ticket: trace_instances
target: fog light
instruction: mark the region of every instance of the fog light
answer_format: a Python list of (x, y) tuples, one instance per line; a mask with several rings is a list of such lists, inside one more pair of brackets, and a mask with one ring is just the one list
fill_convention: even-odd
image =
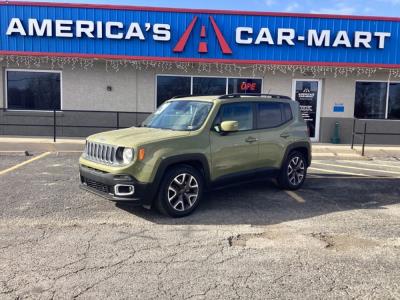
[(130, 196), (134, 194), (134, 187), (133, 185), (129, 185), (117, 184), (114, 188), (114, 194), (117, 196)]

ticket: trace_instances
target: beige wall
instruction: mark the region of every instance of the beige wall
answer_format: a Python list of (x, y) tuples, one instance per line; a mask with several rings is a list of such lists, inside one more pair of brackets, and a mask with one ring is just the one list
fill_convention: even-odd
[[(339, 76), (335, 78), (332, 76), (326, 77), (323, 81), (322, 102), (321, 113), (321, 117), (340, 118), (353, 118), (354, 114), (354, 107), (356, 82), (361, 80), (370, 81), (388, 81), (388, 72), (381, 72), (383, 71), (377, 73), (370, 77), (366, 76), (355, 76), (343, 77)], [(339, 103), (344, 104), (345, 109), (344, 113), (339, 113), (333, 112), (333, 108), (335, 103)]]
[[(298, 73), (289, 72), (283, 75), (280, 71), (263, 73), (257, 72), (253, 74), (253, 68), (249, 67), (240, 74), (234, 72), (217, 72), (214, 68), (213, 72), (201, 71), (195, 66), (187, 72), (183, 69), (173, 68), (157, 69), (142, 66), (141, 71), (131, 66), (123, 67), (116, 73), (111, 67), (108, 72), (104, 61), (96, 61), (93, 68), (90, 68), (86, 71), (78, 68), (74, 70), (67, 64), (62, 71), (62, 108), (76, 110), (92, 110), (142, 112), (153, 112), (156, 105), (156, 74), (172, 74), (201, 76), (236, 77), (255, 77), (263, 79), (263, 93), (281, 94), (292, 97), (293, 79), (320, 79), (322, 83), (322, 91), (320, 141), (329, 142), (336, 122), (340, 123), (340, 135), (343, 142), (349, 142), (353, 123), (355, 86), (357, 80), (371, 80), (388, 81), (388, 72), (381, 71), (371, 76), (354, 76), (344, 77), (339, 75), (336, 79), (332, 74), (315, 78)], [(73, 113), (68, 114), (64, 112), (59, 114), (58, 122), (65, 124), (94, 124), (108, 126), (115, 126), (115, 114), (84, 114), (84, 120), (80, 114)], [(38, 113), (26, 112), (8, 112), (2, 113), (0, 110), (0, 120), (11, 123), (43, 124), (47, 123), (52, 124), (53, 113), (40, 112), (40, 119)], [(51, 127), (4, 127), (0, 129), (0, 134), (45, 135), (52, 135)], [(92, 129), (84, 130), (80, 128), (58, 128), (58, 134), (65, 136), (84, 136), (94, 133)], [(129, 115), (121, 115), (121, 126), (132, 126), (136, 121), (137, 125), (147, 114), (140, 114), (134, 119)], [(6, 67), (4, 61), (0, 66), (4, 69), (0, 74), (0, 94), (5, 95), (4, 71)], [(343, 103), (346, 110), (342, 113), (333, 113), (334, 103)], [(377, 122), (386, 126), (382, 131), (387, 131), (393, 127), (394, 122)], [(10, 65), (9, 68), (15, 68), (27, 69), (16, 65)], [(391, 140), (385, 141), (373, 139), (381, 143), (391, 143)], [(39, 69), (44, 70), (52, 67), (42, 65)], [(0, 103), (0, 108), (4, 107), (5, 97)], [(107, 91), (107, 86), (111, 86), (113, 91)]]
[[(298, 73), (294, 74), (290, 72), (284, 74), (278, 71), (274, 74), (270, 72), (265, 74), (261, 73), (254, 73), (251, 67), (239, 74), (232, 72), (221, 73), (214, 70), (210, 72), (202, 72), (196, 67), (187, 72), (181, 69), (173, 68), (166, 70), (142, 67), (141, 71), (131, 67), (121, 67), (117, 73), (113, 70), (106, 71), (106, 63), (102, 61), (96, 61), (94, 67), (87, 70), (77, 69), (73, 70), (67, 65), (62, 71), (62, 109), (89, 110), (99, 110), (151, 112), (156, 108), (156, 74), (171, 74), (232, 77), (252, 77), (263, 78), (263, 92), (292, 96), (293, 79), (315, 79)], [(352, 118), (354, 113), (354, 104), (355, 84), (357, 80), (379, 80), (386, 81), (388, 77), (388, 71), (375, 73), (370, 79), (366, 76), (353, 76), (347, 77), (339, 76), (335, 79), (332, 73), (318, 78), (322, 80), (322, 94), (321, 117), (326, 118)], [(333, 113), (333, 107), (336, 103), (342, 103), (345, 107), (344, 113)], [(3, 84), (0, 85), (0, 91), (4, 96), (4, 72), (0, 72), (0, 79)], [(113, 91), (107, 91), (107, 86), (111, 86)], [(0, 108), (3, 107), (5, 100), (0, 102)], [(50, 69), (43, 66), (39, 69)], [(12, 68), (19, 68), (16, 66), (8, 66)], [(3, 70), (6, 67), (3, 62)]]
[(277, 94), (283, 95), (287, 96), (292, 97), (292, 76), (287, 75), (278, 73), (275, 74), (269, 73), (264, 76), (263, 91), (264, 93)]
[[(132, 68), (123, 68), (116, 72), (112, 70), (107, 72), (104, 63), (98, 62), (94, 68), (87, 71), (83, 70), (76, 70), (72, 71), (67, 68), (63, 71), (63, 109), (96, 110), (134, 111), (151, 112), (154, 108), (154, 75), (149, 72), (138, 71)], [(113, 91), (107, 91), (107, 86), (111, 87)]]
[[(153, 112), (155, 105), (154, 71), (137, 71), (133, 68), (123, 68), (118, 72), (111, 70), (107, 72), (105, 62), (96, 62), (94, 67), (87, 70), (79, 69), (72, 70), (70, 66), (66, 66), (62, 71), (62, 109), (67, 110), (91, 110), (143, 112)], [(3, 89), (5, 85), (3, 77), (4, 72), (1, 72), (0, 79), (3, 84), (0, 85), (1, 92), (4, 96)], [(39, 70), (50, 70), (50, 66), (41, 66)], [(10, 69), (28, 69), (22, 67), (14, 66), (9, 66)], [(2, 108), (6, 100), (0, 102), (0, 108)], [(107, 91), (107, 86), (111, 86), (113, 91)], [(5, 65), (2, 70), (6, 70)]]

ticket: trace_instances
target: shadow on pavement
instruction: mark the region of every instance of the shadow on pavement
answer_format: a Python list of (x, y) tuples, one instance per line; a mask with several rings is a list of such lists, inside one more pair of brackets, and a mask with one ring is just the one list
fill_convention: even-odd
[(384, 209), (386, 205), (400, 203), (400, 180), (392, 179), (350, 178), (345, 179), (337, 178), (308, 178), (302, 189), (296, 192), (305, 202), (301, 203), (283, 191), (279, 190), (272, 182), (266, 181), (248, 183), (214, 191), (205, 194), (202, 202), (193, 214), (184, 218), (174, 219), (163, 216), (157, 212), (121, 203), (116, 204), (118, 208), (122, 209), (137, 216), (158, 224), (178, 225), (185, 224), (218, 225), (239, 224), (262, 225), (270, 225), (293, 220), (309, 218), (334, 212), (359, 209)]

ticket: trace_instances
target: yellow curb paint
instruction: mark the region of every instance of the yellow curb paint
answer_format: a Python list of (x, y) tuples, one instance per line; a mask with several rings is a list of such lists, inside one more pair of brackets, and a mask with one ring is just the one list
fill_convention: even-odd
[(32, 158), (28, 160), (14, 166), (4, 170), (0, 171), (0, 175), (3, 175), (17, 169), (30, 163), (40, 159), (50, 154), (52, 152), (46, 152), (42, 154)]
[(306, 202), (301, 196), (296, 193), (292, 191), (286, 191), (284, 192), (297, 202), (301, 204), (307, 203)]
[(317, 162), (313, 162), (313, 164), (317, 164), (318, 165), (335, 167), (339, 168), (354, 169), (364, 171), (368, 171), (384, 173), (388, 173), (393, 174), (400, 175), (400, 172), (391, 171), (375, 169), (364, 168), (352, 166), (346, 166), (337, 164), (333, 164)]

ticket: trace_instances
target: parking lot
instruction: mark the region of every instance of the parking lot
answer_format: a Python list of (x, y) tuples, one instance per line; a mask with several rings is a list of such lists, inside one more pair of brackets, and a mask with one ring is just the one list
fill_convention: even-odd
[(145, 209), (124, 204), (115, 204), (79, 189), (78, 153), (40, 153), (27, 157), (20, 153), (0, 154), (0, 299), (29, 298), (157, 298), (212, 299), (259, 298), (355, 298), (394, 299), (400, 297), (400, 161), (394, 159), (342, 161), (338, 160), (314, 160), (303, 189), (294, 193), (278, 190), (272, 182), (261, 181), (209, 192), (194, 215), (181, 219), (171, 219)]

